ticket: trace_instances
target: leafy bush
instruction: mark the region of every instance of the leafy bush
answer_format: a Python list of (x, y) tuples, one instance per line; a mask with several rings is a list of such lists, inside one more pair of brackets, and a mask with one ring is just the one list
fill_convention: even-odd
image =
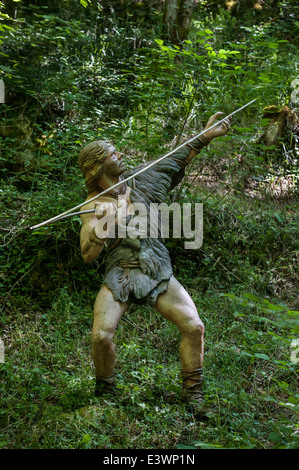
[[(190, 37), (179, 46), (171, 44), (162, 34), (161, 13), (156, 3), (142, 2), (137, 5), (121, 2), (114, 11), (110, 3), (68, 0), (61, 2), (10, 2), (0, 3), (0, 30), (2, 45), (0, 72), (6, 86), (6, 104), (0, 104), (0, 133), (2, 181), (1, 230), (4, 236), (1, 257), (1, 336), (5, 345), (5, 363), (1, 365), (0, 448), (27, 448), (290, 448), (298, 446), (295, 421), (298, 405), (296, 386), (297, 367), (291, 351), (298, 334), (296, 295), (296, 202), (294, 196), (298, 177), (296, 148), (286, 135), (283, 144), (294, 153), (292, 162), (286, 162), (282, 145), (274, 149), (257, 140), (270, 122), (263, 118), (263, 108), (270, 105), (294, 107), (290, 98), (295, 71), (297, 22), (293, 2), (270, 2), (274, 16), (270, 21), (266, 6), (259, 12), (253, 8), (228, 10), (223, 2), (200, 2), (201, 10), (194, 13)], [(29, 227), (82, 202), (87, 194), (77, 166), (77, 156), (83, 144), (99, 138), (113, 141), (125, 153), (128, 166), (160, 156), (203, 128), (210, 115), (220, 110), (227, 114), (256, 97), (255, 104), (234, 117), (231, 134), (206, 147), (190, 167), (183, 182), (170, 197), (170, 201), (204, 203), (204, 243), (200, 250), (184, 250), (184, 240), (170, 238), (166, 241), (177, 277), (192, 295), (206, 328), (206, 398), (211, 410), (209, 424), (198, 424), (179, 401), (178, 330), (148, 308), (133, 306), (118, 328), (116, 337), (118, 385), (122, 397), (96, 401), (93, 395), (94, 375), (89, 346), (93, 304), (104, 270), (101, 257), (91, 266), (85, 266), (81, 258), (79, 243), (80, 218), (76, 217), (30, 232)]]

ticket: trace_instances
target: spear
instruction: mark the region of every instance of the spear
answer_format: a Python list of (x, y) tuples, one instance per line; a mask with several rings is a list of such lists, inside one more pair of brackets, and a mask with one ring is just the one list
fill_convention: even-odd
[(180, 146), (163, 156), (146, 165), (146, 166), (130, 176), (120, 181), (114, 185), (108, 188), (92, 198), (62, 213), (39, 224), (30, 227), (31, 230), (34, 230), (46, 225), (56, 222), (56, 221), (65, 219), (65, 218), (81, 214), (94, 212), (96, 209), (86, 210), (87, 211), (71, 212), (78, 209), (109, 192), (119, 186), (137, 176), (171, 155), (180, 149), (193, 141), (208, 131), (212, 129), (220, 124), (226, 119), (230, 117), (239, 112), (257, 100), (254, 99), (225, 117), (218, 121), (214, 124), (208, 128), (204, 130), (194, 137), (180, 145)]

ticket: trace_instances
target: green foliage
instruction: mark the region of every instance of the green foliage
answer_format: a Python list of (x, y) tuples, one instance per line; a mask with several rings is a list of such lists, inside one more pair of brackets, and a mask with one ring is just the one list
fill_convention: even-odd
[[(294, 448), (298, 448), (298, 408), (296, 348), (298, 335), (298, 310), (296, 290), (297, 230), (295, 193), (298, 176), (296, 148), (290, 131), (277, 146), (267, 147), (258, 139), (270, 122), (261, 115), (265, 105), (293, 106), (290, 98), (295, 74), (297, 26), (295, 6), (289, 1), (271, 3), (271, 21), (264, 5), (261, 12), (252, 8), (227, 10), (223, 2), (200, 2), (202, 9), (194, 14), (190, 37), (179, 46), (169, 44), (162, 34), (160, 4), (152, 2), (118, 2), (113, 11), (111, 2), (67, 0), (60, 2), (10, 2), (0, 3), (1, 78), (6, 84), (5, 104), (0, 104), (1, 228), (3, 235), (1, 258), (1, 291), (0, 336), (5, 345), (5, 363), (0, 365), (0, 447), (7, 448)], [(220, 110), (227, 114), (256, 97), (255, 104), (234, 117), (231, 134), (205, 148), (191, 166), (182, 184), (172, 193), (172, 200), (204, 204), (204, 244), (200, 250), (184, 250), (183, 240), (169, 238), (166, 243), (174, 263), (175, 275), (190, 292), (206, 328), (206, 399), (211, 411), (209, 423), (197, 423), (180, 402), (178, 350), (180, 337), (176, 328), (147, 308), (133, 306), (118, 326), (116, 340), (119, 397), (94, 398), (94, 372), (89, 349), (93, 304), (104, 270), (101, 259), (86, 267), (81, 258), (78, 235), (81, 223), (78, 217), (31, 232), (28, 228), (83, 201), (87, 192), (77, 166), (77, 156), (81, 147), (94, 139), (110, 139), (125, 153), (128, 167), (160, 155), (202, 129), (210, 116)]]

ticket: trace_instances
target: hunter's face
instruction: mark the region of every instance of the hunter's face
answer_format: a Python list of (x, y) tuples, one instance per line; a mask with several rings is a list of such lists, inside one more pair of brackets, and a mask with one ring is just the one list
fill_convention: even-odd
[(125, 164), (122, 158), (123, 154), (119, 152), (117, 152), (114, 146), (110, 145), (109, 145), (107, 153), (107, 156), (103, 163), (103, 173), (104, 173), (109, 176), (118, 176), (122, 174), (125, 170), (126, 169)]

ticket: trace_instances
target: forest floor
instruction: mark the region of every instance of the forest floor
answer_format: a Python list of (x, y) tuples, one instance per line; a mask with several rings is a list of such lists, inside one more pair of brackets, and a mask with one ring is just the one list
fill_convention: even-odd
[[(192, 256), (185, 258), (169, 243), (176, 275), (191, 295), (205, 325), (205, 372), (204, 391), (208, 412), (206, 420), (198, 420), (180, 401), (179, 333), (175, 327), (148, 307), (132, 306), (120, 322), (115, 336), (117, 395), (107, 394), (98, 399), (94, 397), (94, 370), (91, 357), (91, 332), (93, 303), (97, 291), (88, 287), (76, 292), (63, 287), (50, 294), (45, 304), (36, 296), (10, 294), (6, 301), (6, 307), (10, 313), (5, 320), (3, 335), (5, 346), (5, 363), (1, 364), (2, 376), (0, 444), (2, 448), (59, 449), (122, 449), (245, 448), (254, 449), (298, 447), (298, 402), (296, 365), (291, 359), (291, 334), (287, 324), (280, 326), (281, 315), (296, 308), (296, 285), (292, 254), (286, 237), (283, 255), (274, 260), (273, 247), (269, 246), (268, 269), (262, 268), (247, 255), (246, 243), (240, 258), (240, 249), (222, 248), (220, 258), (208, 237), (207, 248), (202, 250), (203, 262), (199, 271)], [(227, 211), (237, 217), (240, 209), (243, 215), (233, 220), (244, 225), (230, 224), (229, 231), (236, 231), (236, 245), (251, 230), (269, 230), (265, 225), (269, 213), (285, 214), (291, 221), (297, 205), (291, 197), (286, 200), (270, 197), (251, 198), (250, 194), (229, 191), (222, 211), (215, 214), (220, 232), (228, 226)], [(205, 210), (209, 211), (208, 196), (213, 200), (214, 188), (207, 183), (200, 190), (206, 199)], [(286, 221), (281, 228), (293, 236)], [(255, 220), (256, 226), (248, 226), (248, 220)], [(273, 238), (282, 237), (279, 231)]]

